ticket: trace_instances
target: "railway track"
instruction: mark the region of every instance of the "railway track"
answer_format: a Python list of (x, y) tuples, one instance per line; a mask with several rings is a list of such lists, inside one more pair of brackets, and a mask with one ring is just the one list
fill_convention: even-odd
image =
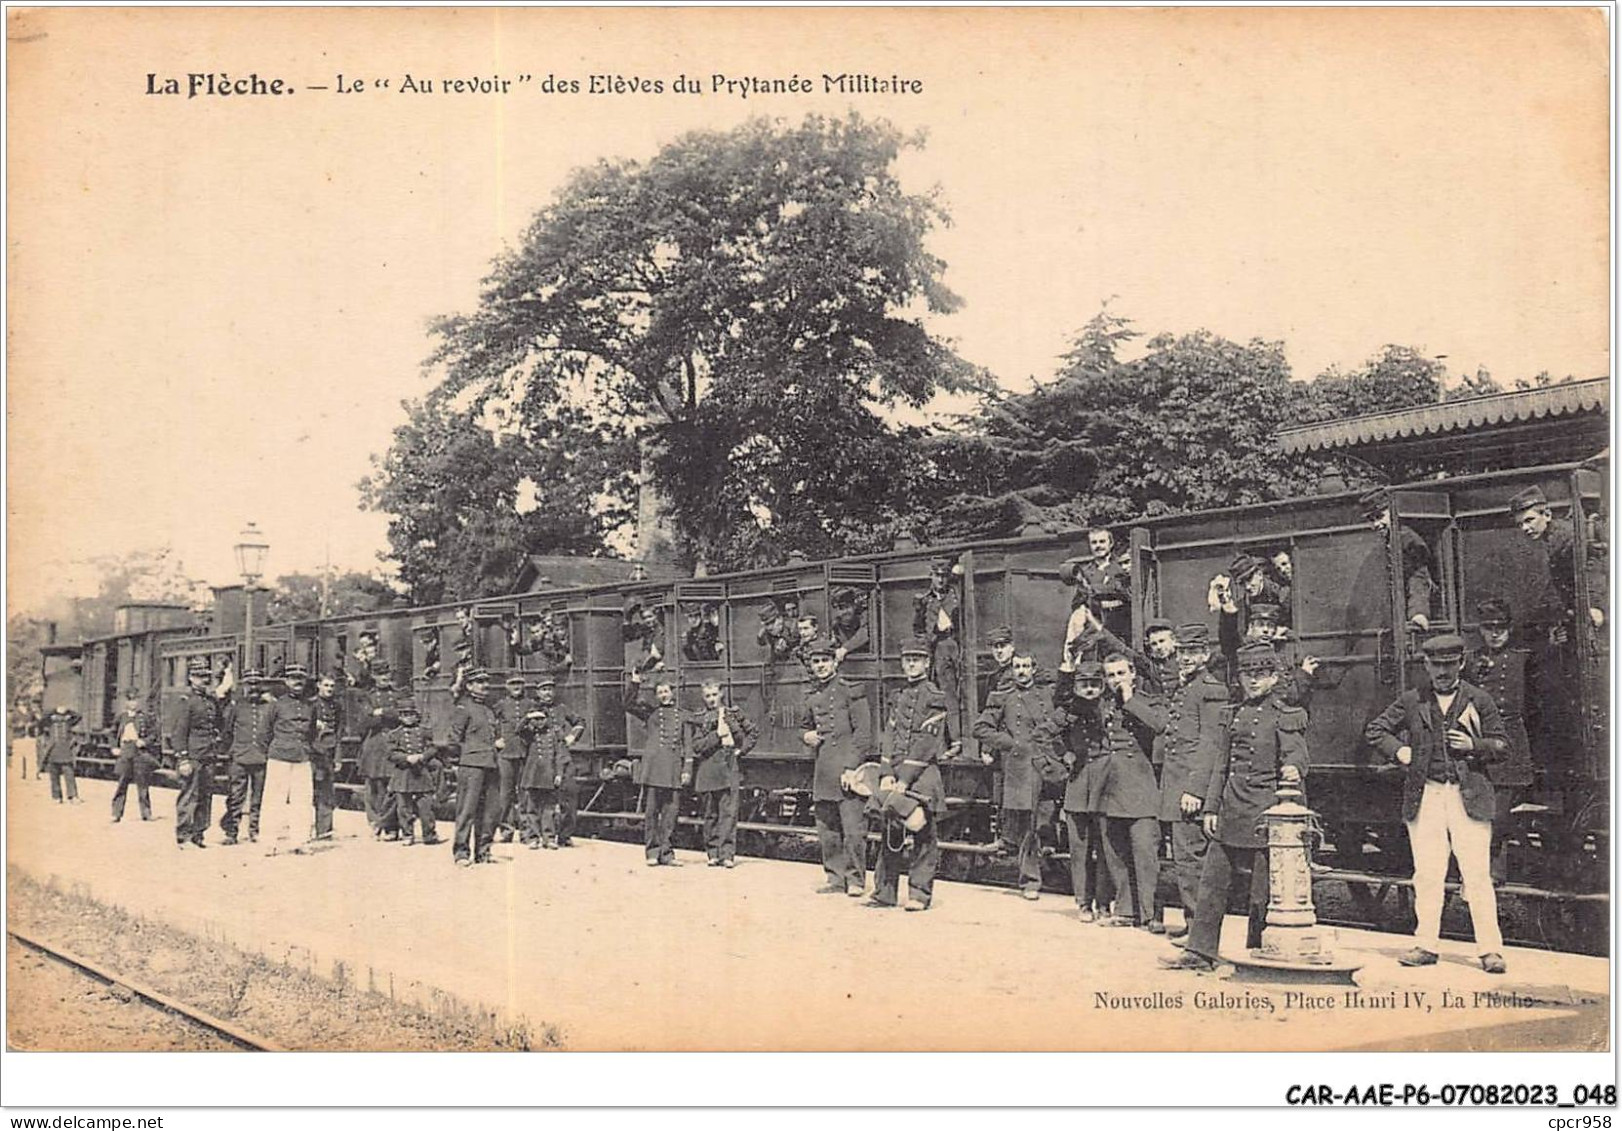
[(275, 1052), (287, 1050), (266, 1040), (135, 980), (130, 979), (84, 957), (46, 942), (9, 926), (6, 934), (20, 945), (103, 984), (126, 993), (147, 1005), (207, 1031), (225, 1041), (247, 1051)]

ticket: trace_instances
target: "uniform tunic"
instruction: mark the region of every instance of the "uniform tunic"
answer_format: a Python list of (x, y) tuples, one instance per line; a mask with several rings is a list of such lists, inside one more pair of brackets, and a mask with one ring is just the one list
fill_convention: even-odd
[[(693, 789), (701, 794), (741, 787), (740, 759), (754, 748), (758, 738), (758, 729), (745, 715), (730, 705), (723, 705), (715, 710), (704, 709), (693, 713), (688, 721), (692, 731), (690, 745), (696, 763), (692, 783)], [(719, 717), (723, 712), (734, 743), (732, 748), (724, 746), (718, 729)]]
[(264, 765), (267, 759), (266, 752), (260, 741), (260, 717), (269, 707), (256, 695), (246, 695), (231, 700), (224, 709), (222, 717), (222, 731), (226, 738), (228, 758), (232, 764), (244, 766)]
[[(1574, 528), (1570, 519), (1552, 519), (1538, 543), (1546, 554), (1551, 588), (1545, 599), (1540, 618), (1553, 623), (1564, 622), (1572, 618), (1577, 606)], [(1604, 609), (1607, 603), (1608, 579), (1606, 568), (1606, 544), (1601, 541), (1591, 541), (1586, 553), (1588, 594), (1591, 607)]]
[(294, 763), (309, 761), (311, 742), (314, 736), (314, 709), (310, 700), (290, 694), (282, 694), (261, 714), (259, 745), (266, 750), (269, 758)]
[(640, 758), (633, 773), (633, 782), (638, 785), (669, 789), (682, 789), (681, 777), (684, 771), (691, 775), (693, 757), (683, 711), (676, 704), (661, 705), (653, 698), (633, 685), (626, 693), (625, 710), (643, 721), (647, 728), (647, 747), (639, 751)]
[(880, 764), (884, 771), (895, 776), (906, 790), (925, 804), (933, 816), (939, 817), (946, 812), (946, 795), (938, 763), (948, 743), (948, 713), (944, 693), (925, 678), (905, 684), (891, 700), (888, 720), (880, 737)]
[[(388, 731), (385, 738), (388, 748), (388, 761), (392, 767), (389, 779), (389, 790), (398, 793), (430, 793), (436, 790), (437, 749), (433, 743), (428, 728), (420, 724), (408, 725), (401, 723)], [(415, 764), (408, 762), (409, 755), (423, 755), (423, 760)]]
[(1533, 763), (1525, 718), (1527, 705), (1528, 669), (1531, 653), (1525, 650), (1506, 647), (1497, 651), (1477, 650), (1468, 657), (1463, 673), (1464, 680), (1491, 695), (1499, 710), (1509, 747), (1502, 758), (1488, 764), (1488, 776), (1496, 786), (1523, 787), (1533, 783)]
[(390, 778), (391, 774), (389, 732), (399, 724), (395, 711), (395, 692), (374, 688), (354, 696), (355, 712), (353, 722), (361, 734), (359, 770), (364, 779)]
[(840, 777), (844, 771), (855, 768), (862, 763), (873, 746), (871, 712), (867, 698), (857, 686), (841, 678), (835, 676), (810, 688), (806, 694), (801, 719), (802, 729), (816, 732), (823, 739), (816, 748), (813, 772), (813, 801), (837, 801), (845, 797)]
[(566, 740), (567, 732), (558, 725), (558, 721), (549, 716), (545, 720), (526, 719), (520, 723), (515, 743), (524, 753), (525, 758), (518, 784), (520, 788), (547, 791), (559, 788), (558, 778), (568, 779), (573, 773), (570, 747)]
[(1108, 629), (1118, 634), (1130, 632), (1130, 574), (1111, 556), (1101, 564), (1094, 558), (1069, 559), (1061, 564), (1059, 570), (1061, 580), (1075, 587), (1071, 603), (1072, 612), (1085, 603)]
[(195, 761), (208, 762), (212, 760), (221, 744), (222, 733), (219, 704), (211, 692), (193, 690), (184, 699), (175, 713), (171, 743), (177, 754)]
[(46, 716), (43, 730), (40, 739), (41, 744), (37, 762), (39, 767), (62, 766), (72, 766), (77, 752), (77, 737), (74, 730), (81, 718), (79, 714), (70, 710), (58, 710)]
[(1219, 816), (1216, 840), (1233, 848), (1265, 848), (1265, 836), (1257, 829), (1262, 812), (1276, 804), (1281, 770), (1286, 765), (1294, 766), (1304, 779), (1308, 760), (1305, 738), (1307, 712), (1286, 702), (1276, 694), (1226, 707), (1220, 713), (1219, 725), (1212, 741), (1211, 776), (1202, 792), (1204, 800), (1203, 813)]
[(1055, 736), (1050, 696), (1033, 684), (1024, 688), (1016, 686), (1003, 691), (993, 691), (985, 708), (975, 722), (973, 732), (984, 748), (997, 755), (1003, 775), (1002, 807), (1007, 810), (1028, 812), (1035, 809), (1040, 798), (1042, 783), (1034, 762), (1038, 754), (1050, 746)]
[(1109, 750), (1105, 743), (1102, 715), (1102, 699), (1088, 701), (1072, 695), (1062, 698), (1056, 719), (1066, 753), (1065, 760), (1069, 773), (1065, 788), (1063, 808), (1068, 812), (1076, 813), (1099, 814), (1103, 813), (1102, 800)]
[(1156, 738), (1166, 727), (1166, 712), (1158, 699), (1149, 692), (1139, 690), (1124, 705), (1108, 694), (1101, 700), (1104, 742), (1108, 757), (1100, 799), (1101, 810), (1107, 817), (1121, 819), (1157, 818), (1160, 811), (1160, 793), (1153, 762)]
[(487, 703), (464, 697), (452, 710), (448, 730), (448, 745), (461, 768), (497, 769), (497, 752), (494, 744), (499, 734), (499, 724), (493, 708)]
[(1186, 793), (1200, 798), (1210, 779), (1210, 758), (1215, 754), (1214, 737), (1221, 724), (1221, 713), (1228, 703), (1228, 687), (1207, 669), (1202, 669), (1188, 682), (1179, 686), (1167, 700), (1167, 729), (1162, 738), (1162, 759), (1160, 820), (1174, 822), (1182, 820), (1181, 797)]

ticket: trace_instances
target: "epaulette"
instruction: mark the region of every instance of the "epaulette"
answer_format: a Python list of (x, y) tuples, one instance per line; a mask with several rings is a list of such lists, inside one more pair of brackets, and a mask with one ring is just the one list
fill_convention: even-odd
[(1278, 705), (1278, 720), (1277, 725), (1279, 730), (1295, 733), (1305, 732), (1308, 721), (1308, 713), (1304, 708), (1285, 704), (1281, 702)]
[(861, 698), (865, 699), (867, 695), (865, 688), (848, 680), (843, 677), (836, 676), (834, 682), (842, 687), (849, 693), (852, 698)]

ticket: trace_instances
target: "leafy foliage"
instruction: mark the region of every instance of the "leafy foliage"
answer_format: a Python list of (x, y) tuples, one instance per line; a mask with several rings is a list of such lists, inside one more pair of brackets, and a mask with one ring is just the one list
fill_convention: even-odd
[[(366, 612), (391, 606), (398, 596), (387, 583), (362, 573), (351, 571), (334, 575), (324, 587), (321, 574), (296, 573), (279, 576), (269, 588), (268, 618), (273, 623), (316, 619), (323, 615), (336, 616)], [(323, 587), (327, 593), (323, 601)]]

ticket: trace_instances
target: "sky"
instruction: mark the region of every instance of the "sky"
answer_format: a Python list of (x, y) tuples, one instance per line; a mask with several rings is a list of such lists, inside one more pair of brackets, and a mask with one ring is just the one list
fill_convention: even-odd
[[(268, 535), (271, 573), (376, 568), (387, 517), (361, 511), (356, 487), (404, 417), (401, 401), (427, 392), (428, 320), (473, 306), (481, 277), (576, 167), (605, 158), (645, 158), (686, 130), (855, 110), (929, 135), (899, 166), (907, 189), (939, 188), (954, 223), (930, 239), (965, 307), (932, 327), (1014, 389), (1053, 373), (1073, 334), (1104, 302), (1145, 329), (1283, 340), (1297, 376), (1358, 364), (1390, 341), (1445, 356), (1453, 372), (1609, 374), (1608, 37), (1601, 12), (1572, 9), (474, 10), (216, 9), (11, 11), (8, 80), (7, 588), (10, 611), (94, 587), (91, 557), (166, 544), (203, 581), (235, 583), (231, 546), (249, 519)], [(186, 97), (190, 73), (283, 79), (295, 94)], [(859, 72), (921, 80), (922, 94), (824, 94), (822, 75)], [(742, 97), (711, 91), (714, 76), (812, 79), (813, 93)], [(664, 93), (588, 94), (592, 74), (663, 81)], [(445, 79), (503, 76), (508, 94), (445, 90)], [(546, 77), (579, 80), (582, 94), (543, 93)], [(702, 94), (674, 93), (680, 74), (698, 79)], [(434, 93), (402, 92), (405, 75)]]

